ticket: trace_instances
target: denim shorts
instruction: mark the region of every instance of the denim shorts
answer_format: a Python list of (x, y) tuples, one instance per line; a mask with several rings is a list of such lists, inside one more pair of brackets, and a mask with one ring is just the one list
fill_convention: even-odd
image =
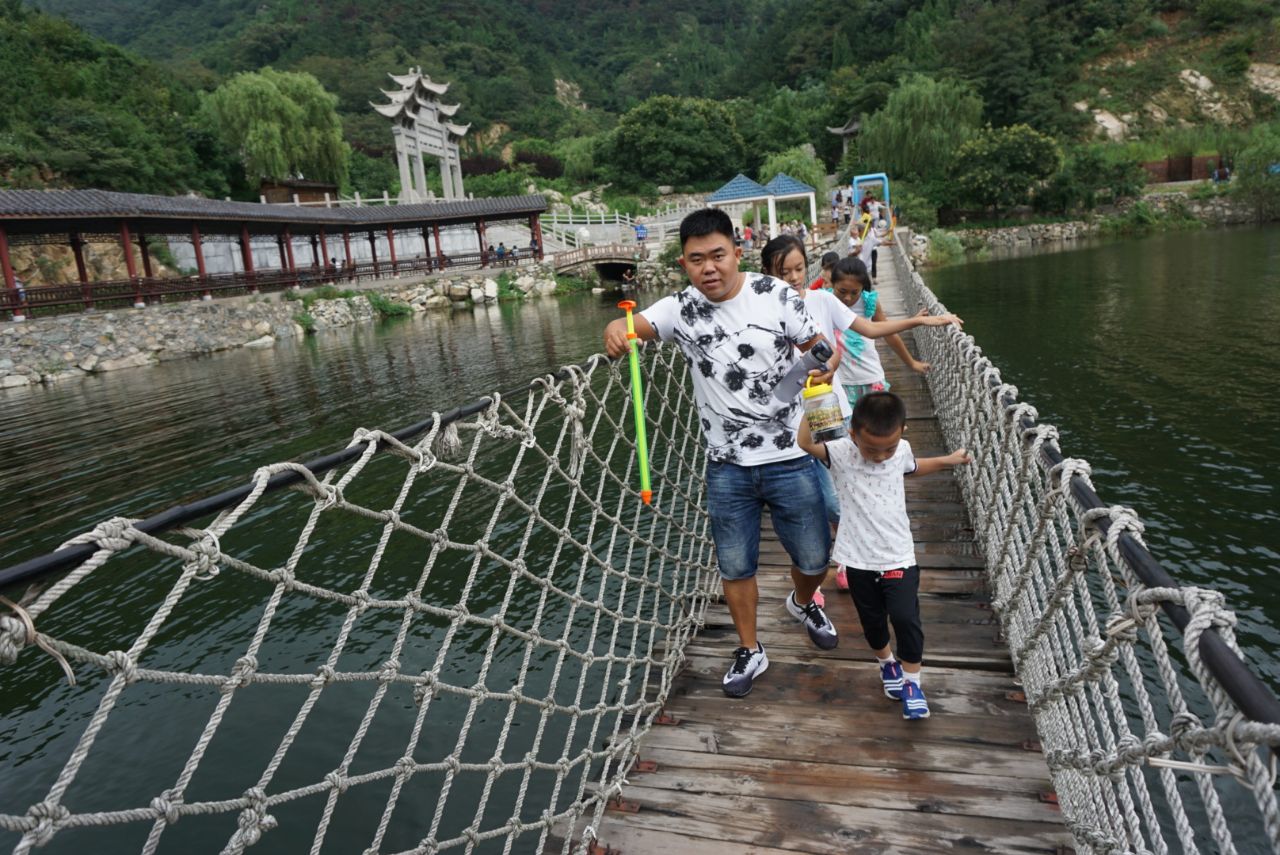
[(826, 573), (830, 547), (830, 535), (822, 489), (817, 468), (821, 465), (812, 457), (805, 455), (793, 459), (751, 466), (708, 461), (706, 473), (707, 504), (721, 577), (729, 581), (753, 578), (757, 571), (762, 508), (770, 507), (773, 527), (794, 565), (807, 576)]

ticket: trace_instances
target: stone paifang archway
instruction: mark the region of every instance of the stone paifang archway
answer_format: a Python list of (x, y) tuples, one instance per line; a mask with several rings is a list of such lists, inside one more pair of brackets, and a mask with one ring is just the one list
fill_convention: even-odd
[(430, 156), (438, 161), (445, 200), (465, 199), (459, 144), (471, 125), (459, 125), (451, 121), (461, 106), (443, 104), (440, 99), (448, 90), (450, 84), (434, 82), (418, 68), (411, 68), (406, 75), (387, 75), (401, 87), (397, 90), (381, 90), (390, 103), (370, 105), (381, 115), (391, 119), (401, 185), (400, 198), (402, 202), (426, 202), (430, 198), (427, 187), (424, 158)]

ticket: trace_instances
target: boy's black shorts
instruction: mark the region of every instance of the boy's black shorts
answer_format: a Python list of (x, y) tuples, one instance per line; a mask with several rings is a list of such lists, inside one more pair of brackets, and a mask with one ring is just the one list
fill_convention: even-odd
[(896, 655), (899, 660), (913, 663), (922, 662), (924, 639), (919, 607), (919, 566), (913, 565), (906, 568), (882, 572), (846, 568), (850, 594), (862, 624), (865, 638), (872, 649), (879, 650), (890, 643), (889, 623), (893, 625), (893, 633), (897, 641)]

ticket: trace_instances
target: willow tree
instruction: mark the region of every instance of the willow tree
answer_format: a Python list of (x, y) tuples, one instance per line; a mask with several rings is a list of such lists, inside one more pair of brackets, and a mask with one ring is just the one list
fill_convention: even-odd
[(343, 138), (341, 121), (336, 110), (338, 98), (326, 91), (316, 78), (307, 73), (281, 72), (268, 67), (260, 71), (237, 74), (208, 96), (204, 106), (211, 125), (221, 140), (231, 149), (238, 152), (249, 181), (298, 177), (345, 184), (348, 176), (350, 148)]
[(771, 154), (767, 156), (759, 172), (759, 183), (766, 184), (779, 174), (784, 173), (797, 180), (814, 187), (820, 196), (826, 189), (826, 170), (823, 164), (815, 155), (810, 147), (798, 146), (784, 151)]
[(883, 171), (895, 178), (926, 182), (939, 180), (945, 176), (957, 151), (979, 129), (983, 111), (983, 102), (966, 84), (948, 80), (934, 80), (924, 75), (911, 75), (893, 90), (883, 108), (865, 120), (858, 141), (858, 154), (862, 165), (870, 171)]

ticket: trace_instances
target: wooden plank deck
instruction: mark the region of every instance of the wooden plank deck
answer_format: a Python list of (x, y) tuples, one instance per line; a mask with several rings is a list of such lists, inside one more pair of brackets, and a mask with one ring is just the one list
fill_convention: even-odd
[[(745, 699), (725, 698), (720, 683), (737, 639), (725, 606), (712, 605), (705, 630), (689, 644), (689, 664), (677, 681), (665, 710), (679, 724), (656, 726), (644, 741), (640, 760), (656, 763), (656, 771), (633, 771), (622, 799), (637, 811), (610, 809), (597, 833), (600, 846), (628, 855), (694, 853), (709, 855), (956, 851), (1055, 853), (1072, 846), (1057, 806), (1041, 799), (1051, 788), (1029, 712), (1017, 698), (1009, 654), (999, 641), (969, 520), (950, 472), (907, 481), (907, 498), (922, 576), (921, 606), (926, 639), (924, 685), (933, 713), (928, 721), (904, 722), (899, 703), (885, 698), (850, 598), (836, 589), (833, 572), (824, 586), (828, 613), (842, 636), (837, 650), (818, 651), (782, 606), (790, 587), (787, 556), (766, 522), (761, 551), (759, 631), (771, 664)], [(917, 455), (945, 453), (927, 385), (881, 344), (881, 358), (893, 388), (905, 399), (910, 417), (907, 435)], [(887, 259), (877, 284), (891, 318), (907, 313)]]

